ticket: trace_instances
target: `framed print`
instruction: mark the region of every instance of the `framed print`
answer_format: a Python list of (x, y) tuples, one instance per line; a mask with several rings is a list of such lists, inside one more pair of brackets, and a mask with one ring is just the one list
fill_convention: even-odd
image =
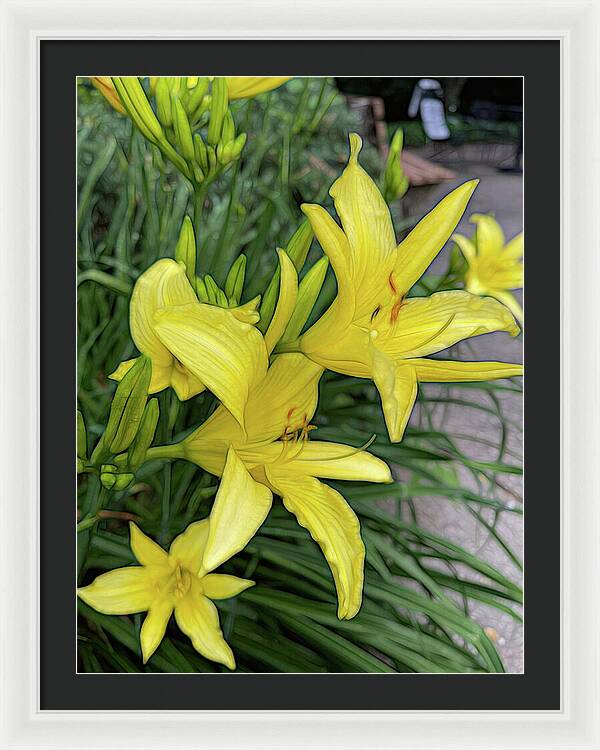
[[(598, 185), (589, 168), (598, 152), (597, 83), (597, 7), (581, 2), (551, 7), (541, 34), (537, 3), (524, 3), (518, 18), (492, 4), (381, 8), (386, 33), (356, 4), (345, 7), (348, 29), (334, 28), (341, 6), (325, 5), (318, 27), (310, 3), (282, 12), (264, 7), (174, 5), (172, 11), (129, 3), (68, 11), (64, 5), (5, 5), (4, 100), (22, 103), (3, 114), (6, 293), (2, 302), (6, 349), (3, 457), (8, 501), (4, 572), (3, 741), (7, 747), (185, 746), (201, 735), (211, 747), (434, 747), (484, 743), (499, 747), (598, 747), (596, 593), (598, 513), (590, 464), (599, 441), (594, 410), (598, 370), (594, 283)], [(586, 116), (577, 117), (571, 105), (574, 80), (590, 90)], [(187, 34), (172, 28), (176, 11), (186, 18)]]

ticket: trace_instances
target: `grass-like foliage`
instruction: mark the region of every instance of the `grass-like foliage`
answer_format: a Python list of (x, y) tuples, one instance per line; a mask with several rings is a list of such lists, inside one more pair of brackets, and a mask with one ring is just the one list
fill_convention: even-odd
[[(218, 602), (224, 636), (235, 653), (239, 672), (501, 672), (505, 669), (494, 644), (470, 613), (474, 601), (518, 618), (522, 596), (519, 586), (478, 556), (421, 526), (414, 499), (426, 496), (434, 509), (440, 497), (465, 505), (486, 535), (492, 535), (518, 573), (521, 563), (498, 532), (497, 521), (503, 513), (521, 513), (520, 504), (504, 502), (505, 474), (520, 474), (520, 456), (509, 451), (509, 433), (521, 429), (503, 414), (504, 392), (521, 392), (516, 381), (443, 385), (420, 390), (417, 421), (414, 417), (401, 443), (389, 443), (376, 389), (369, 381), (327, 372), (322, 380), (316, 419), (319, 438), (363, 447), (376, 434), (369, 451), (385, 460), (401, 480), (389, 485), (343, 482), (343, 494), (358, 515), (367, 552), (362, 610), (352, 621), (338, 621), (332, 574), (316, 544), (277, 499), (266, 521), (244, 551), (225, 564), (222, 571), (253, 579), (258, 584), (235, 598)], [(90, 453), (105, 428), (116, 384), (107, 377), (122, 361), (137, 355), (129, 330), (129, 296), (137, 276), (159, 258), (172, 256), (186, 212), (193, 218), (198, 244), (198, 267), (222, 286), (231, 265), (242, 252), (248, 259), (242, 303), (265, 291), (277, 266), (276, 246), (285, 246), (303, 219), (299, 206), (304, 200), (331, 207), (328, 190), (347, 157), (347, 133), (359, 126), (329, 79), (297, 79), (278, 90), (232, 104), (238, 129), (249, 134), (243, 154), (201, 200), (178, 171), (85, 81), (78, 84), (78, 399), (87, 429), (87, 447)], [(143, 464), (129, 489), (106, 491), (94, 473), (79, 476), (78, 585), (86, 585), (100, 573), (133, 562), (126, 520), (134, 519), (144, 532), (165, 546), (191, 522), (208, 516), (220, 480), (188, 462), (153, 460)], [(139, 635), (143, 615), (103, 616), (79, 600), (79, 670), (86, 672), (211, 672), (228, 670), (200, 656), (174, 624), (147, 665), (142, 664)], [(170, 389), (158, 394), (160, 413), (155, 442), (165, 444), (182, 438), (213, 411), (217, 402), (207, 391), (182, 405)], [(498, 427), (496, 441), (450, 432), (443, 414), (448, 406), (485, 413)], [(335, 280), (330, 269), (311, 319), (321, 314), (335, 296)], [(366, 143), (361, 160), (373, 176), (381, 175), (383, 166), (375, 149)], [(410, 226), (397, 202), (391, 206), (399, 236)], [(468, 451), (480, 441), (492, 458), (483, 462)], [(322, 253), (314, 241), (308, 263)], [(435, 289), (435, 279), (426, 276), (424, 282)]]

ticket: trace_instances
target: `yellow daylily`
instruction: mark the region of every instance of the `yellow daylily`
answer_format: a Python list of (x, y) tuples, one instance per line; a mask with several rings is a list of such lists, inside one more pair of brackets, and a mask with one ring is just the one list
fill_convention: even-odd
[(365, 549), (361, 538), (358, 518), (339, 492), (321, 482), (318, 478), (382, 482), (392, 481), (389, 469), (384, 462), (363, 450), (340, 444), (306, 439), (312, 428), (310, 421), (316, 409), (318, 397), (318, 383), (324, 369), (299, 353), (277, 355), (262, 382), (254, 387), (247, 402), (245, 415), (246, 433), (222, 406), (204, 423), (180, 444), (150, 449), (154, 456), (186, 458), (209, 472), (222, 477), (219, 491), (211, 512), (210, 534), (204, 551), (204, 566), (212, 569), (231, 556), (232, 551), (244, 547), (257, 531), (270, 510), (273, 492), (280, 495), (285, 506), (309, 532), (321, 548), (332, 572), (338, 596), (338, 618), (350, 620), (358, 611), (361, 605)]
[(418, 382), (476, 381), (507, 377), (522, 373), (522, 365), (494, 362), (460, 362), (427, 358), (431, 354), (439, 352), (466, 338), (493, 331), (506, 331), (515, 336), (519, 329), (513, 317), (504, 305), (491, 298), (482, 298), (462, 290), (435, 293), (427, 297), (407, 298), (407, 294), (428, 267), (454, 230), (477, 183), (475, 179), (452, 191), (397, 246), (389, 209), (374, 182), (357, 162), (362, 143), (358, 135), (350, 134), (350, 162), (330, 190), (342, 227), (320, 205), (304, 204), (302, 208), (331, 263), (337, 279), (338, 293), (330, 308), (300, 339), (285, 346), (286, 351), (297, 347), (314, 361), (331, 370), (358, 377), (371, 378), (379, 391), (390, 439), (395, 442), (401, 439), (416, 398)]
[(110, 76), (97, 76), (95, 77), (90, 77), (90, 80), (93, 85), (104, 97), (115, 110), (122, 114), (126, 114), (125, 108), (123, 106)]
[(280, 86), (292, 77), (253, 77), (241, 76), (239, 77), (226, 77), (229, 100), (234, 100), (244, 98), (250, 98), (264, 92), (269, 91)]
[[(140, 352), (152, 360), (152, 378), (148, 392), (153, 393), (172, 386), (180, 400), (186, 400), (207, 388), (212, 391), (242, 425), (245, 404), (251, 385), (262, 380), (267, 370), (268, 356), (263, 336), (251, 322), (257, 322), (256, 300), (249, 306), (227, 309), (199, 302), (187, 277), (184, 264), (171, 259), (161, 259), (155, 263), (138, 278), (133, 291), (130, 304), (130, 327), (132, 338)], [(133, 364), (134, 359), (122, 363), (110, 377), (119, 381)]]
[(522, 287), (524, 279), (523, 253), (524, 247), (523, 232), (517, 235), (506, 244), (502, 228), (491, 215), (474, 214), (469, 220), (477, 226), (472, 240), (458, 233), (452, 236), (463, 254), (468, 266), (465, 276), (465, 289), (475, 295), (488, 295), (497, 299), (508, 307), (519, 322), (523, 325), (523, 310), (511, 291)]
[(134, 523), (130, 523), (130, 542), (132, 551), (140, 565), (119, 568), (100, 575), (90, 585), (77, 589), (78, 596), (95, 610), (107, 615), (123, 615), (148, 612), (141, 627), (140, 638), (143, 662), (147, 662), (162, 641), (169, 621), (173, 613), (180, 629), (190, 638), (195, 649), (206, 658), (224, 664), (231, 670), (235, 669), (235, 658), (220, 629), (218, 612), (212, 601), (233, 597), (253, 585), (253, 581), (230, 575), (212, 573), (202, 564), (203, 553), (209, 535), (210, 521), (206, 519), (189, 525), (185, 531), (175, 538), (167, 552), (142, 532)]

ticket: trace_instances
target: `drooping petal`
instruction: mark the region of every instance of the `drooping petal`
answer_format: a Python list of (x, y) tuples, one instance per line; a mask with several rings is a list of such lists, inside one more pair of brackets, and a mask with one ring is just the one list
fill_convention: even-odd
[(376, 350), (373, 357), (373, 381), (380, 395), (384, 417), (388, 431), (389, 437), (392, 442), (399, 442), (402, 438), (416, 399), (418, 387), (416, 373), (410, 362), (404, 363), (396, 363), (386, 355)]
[(280, 280), (278, 301), (271, 321), (266, 331), (264, 339), (269, 355), (285, 331), (296, 304), (298, 292), (298, 278), (294, 264), (284, 250), (277, 249), (280, 266)]
[(324, 368), (299, 353), (286, 353), (277, 356), (270, 367), (265, 378), (256, 386), (249, 399), (246, 412), (247, 420), (248, 438), (253, 442), (261, 442), (273, 440), (282, 436), (284, 432), (300, 428), (302, 423), (310, 420), (316, 409), (318, 397), (318, 384)]
[(498, 290), (493, 290), (493, 296), (508, 308), (522, 327), (524, 320), (524, 314), (521, 306), (514, 295), (510, 291)]
[(129, 522), (130, 536), (130, 546), (136, 558), (140, 564), (145, 566), (156, 565), (166, 565), (168, 561), (168, 553), (148, 536), (142, 532), (135, 523)]
[(244, 409), (252, 386), (264, 377), (267, 367), (267, 354), (263, 338), (255, 327), (239, 321), (229, 310), (197, 302), (192, 304), (167, 308), (155, 314), (155, 330), (160, 339), (181, 364), (219, 398), (240, 424), (244, 426)]
[(173, 358), (171, 352), (161, 341), (155, 331), (155, 315), (158, 310), (172, 306), (181, 305), (197, 302), (197, 298), (187, 278), (184, 265), (170, 259), (162, 259), (156, 262), (139, 277), (135, 284), (130, 303), (130, 327), (132, 337), (139, 351), (151, 358), (153, 366), (171, 366)]
[(224, 639), (220, 628), (218, 612), (215, 606), (207, 597), (202, 594), (201, 583), (198, 579), (194, 579), (187, 595), (177, 602), (175, 608), (175, 619), (182, 632), (189, 637), (194, 648), (201, 654), (211, 660), (224, 664), (231, 670), (235, 669), (235, 661), (232, 651)]
[[(184, 368), (180, 366), (175, 361), (170, 371), (169, 384), (172, 387), (180, 401), (184, 401), (189, 399), (205, 390), (205, 385), (196, 377)], [(152, 390), (153, 384), (151, 381), (150, 392), (155, 392)]]
[(170, 618), (173, 611), (173, 601), (171, 597), (165, 596), (156, 599), (151, 605), (142, 625), (140, 633), (140, 639), (143, 661), (144, 665), (159, 646), (163, 638)]
[(202, 584), (204, 595), (211, 599), (226, 599), (235, 596), (245, 590), (255, 585), (254, 581), (230, 575), (222, 574), (213, 574), (211, 573), (202, 578)]
[(398, 246), (397, 259), (394, 274), (395, 282), (400, 294), (406, 294), (422, 275), (442, 248), (456, 227), (479, 180), (472, 180), (458, 187), (440, 201), (435, 208), (424, 217)]
[(468, 362), (426, 358), (427, 359), (414, 359), (407, 361), (415, 368), (419, 382), (469, 382), (484, 381), (511, 377), (523, 374), (523, 365), (498, 362)]
[(203, 568), (207, 571), (213, 570), (242, 549), (254, 535), (265, 519), (271, 507), (272, 495), (269, 489), (253, 479), (233, 448), (230, 448), (219, 488), (210, 515), (210, 527), (203, 558)]
[(491, 215), (475, 214), (470, 217), (470, 222), (476, 224), (476, 243), (479, 256), (483, 258), (498, 255), (504, 246), (505, 241), (504, 234), (500, 225)]
[(379, 345), (392, 359), (420, 357), (445, 349), (464, 339), (486, 333), (497, 331), (505, 331), (514, 336), (519, 333), (519, 328), (512, 315), (506, 307), (490, 297), (481, 297), (462, 290), (454, 290), (435, 293), (428, 297), (413, 298), (406, 300), (400, 311), (394, 328), (389, 337)]
[(386, 463), (365, 451), (341, 444), (313, 440), (309, 440), (304, 443), (298, 453), (297, 457), (285, 463), (285, 470), (290, 473), (332, 479), (379, 482), (387, 483), (392, 481), (390, 470)]
[(296, 516), (299, 523), (308, 530), (312, 537), (320, 546), (332, 572), (338, 596), (338, 619), (350, 619), (356, 615), (361, 606), (365, 549), (361, 538), (358, 518), (345, 500), (337, 491), (314, 478), (286, 474), (282, 469), (267, 466), (266, 470), (269, 480), (281, 495), (285, 507)]
[(134, 566), (116, 569), (100, 575), (89, 585), (78, 589), (77, 594), (87, 604), (103, 614), (116, 614), (121, 615), (142, 612), (148, 610), (156, 596), (156, 591), (153, 584), (153, 579), (149, 570), (143, 567)]
[(259, 94), (276, 88), (288, 81), (290, 77), (281, 76), (279, 77), (249, 77), (242, 76), (240, 77), (226, 77), (229, 97), (230, 100), (253, 97)]
[(192, 523), (180, 534), (174, 539), (170, 547), (169, 554), (172, 558), (178, 561), (188, 570), (195, 574), (201, 570), (203, 557), (209, 532), (209, 519), (204, 519), (200, 521)]

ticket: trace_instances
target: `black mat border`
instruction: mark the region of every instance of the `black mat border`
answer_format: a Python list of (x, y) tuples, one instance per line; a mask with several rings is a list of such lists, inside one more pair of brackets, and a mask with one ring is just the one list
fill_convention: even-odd
[[(265, 710), (269, 709), (428, 710), (557, 710), (560, 706), (560, 551), (559, 456), (559, 368), (547, 368), (548, 354), (558, 364), (560, 203), (560, 49), (558, 41), (216, 41), (46, 41), (41, 42), (41, 360), (41, 628), (40, 701), (42, 709), (144, 709)], [(526, 592), (525, 675), (75, 675), (74, 668), (73, 572), (75, 568), (73, 540), (72, 470), (75, 448), (74, 421), (65, 416), (72, 412), (75, 387), (75, 128), (74, 76), (90, 74), (188, 74), (191, 68), (199, 74), (384, 75), (406, 76), (523, 75), (525, 79), (525, 225), (527, 236), (526, 440), (525, 454), (527, 503), (525, 588)]]

